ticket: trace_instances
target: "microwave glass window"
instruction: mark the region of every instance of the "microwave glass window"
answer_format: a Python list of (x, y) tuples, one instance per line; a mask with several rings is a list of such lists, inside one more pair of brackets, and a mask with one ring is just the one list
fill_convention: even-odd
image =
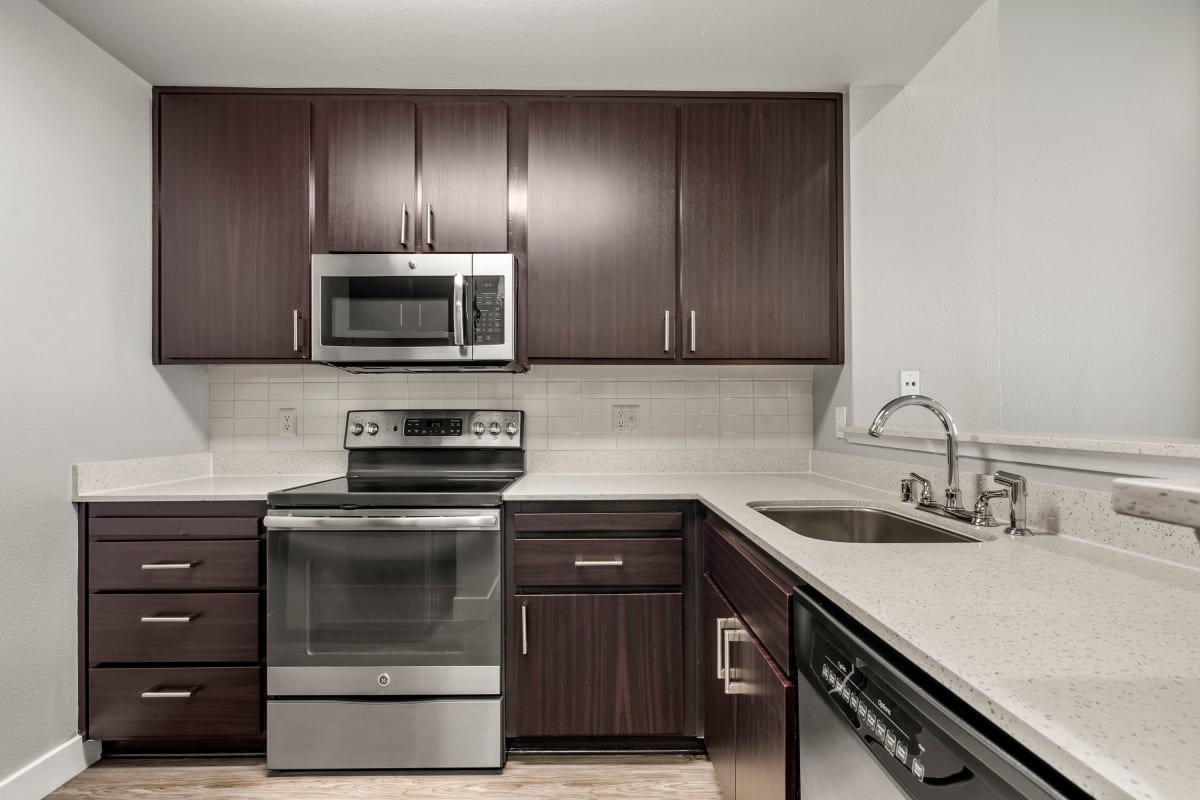
[(404, 278), (390, 277), (321, 277), (321, 297), (324, 304), (321, 336), (324, 344), (355, 346), (435, 346), (452, 344), (453, 338), (453, 277), (422, 277)]

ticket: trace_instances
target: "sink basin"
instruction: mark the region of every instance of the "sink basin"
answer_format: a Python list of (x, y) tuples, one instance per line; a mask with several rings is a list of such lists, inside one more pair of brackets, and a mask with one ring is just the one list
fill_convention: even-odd
[(764, 503), (749, 505), (753, 509), (799, 534), (810, 538), (833, 542), (898, 544), (907, 543), (977, 543), (979, 540), (885, 511), (864, 507), (791, 506)]

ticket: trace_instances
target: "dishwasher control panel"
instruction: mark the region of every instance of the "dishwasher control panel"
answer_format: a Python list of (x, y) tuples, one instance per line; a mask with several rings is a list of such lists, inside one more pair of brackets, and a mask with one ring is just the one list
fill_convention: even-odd
[(888, 696), (872, 681), (866, 664), (862, 659), (849, 656), (839, 651), (821, 630), (815, 636), (812, 668), (819, 676), (826, 691), (868, 744), (882, 749), (886, 754), (908, 769), (916, 780), (924, 781), (926, 774), (926, 759), (923, 746), (917, 740), (922, 727), (913, 717), (906, 713), (901, 704)]

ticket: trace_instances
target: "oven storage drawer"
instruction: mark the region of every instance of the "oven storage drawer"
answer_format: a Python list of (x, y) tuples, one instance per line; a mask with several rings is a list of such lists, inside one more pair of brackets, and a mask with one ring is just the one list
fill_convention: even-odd
[(676, 537), (655, 538), (517, 539), (514, 543), (514, 572), (516, 584), (522, 586), (568, 587), (585, 586), (677, 586), (683, 583), (683, 539)]
[(115, 663), (214, 662), (257, 662), (259, 658), (259, 615), (260, 595), (256, 593), (176, 593), (172, 594), (97, 594), (90, 597), (89, 642), (89, 659), (91, 664)]
[(206, 667), (202, 668), (96, 668), (89, 670), (89, 737), (96, 739), (121, 740), (166, 737), (192, 738), (209, 736), (232, 737), (253, 737), (261, 734), (261, 670), (257, 667)]
[(260, 584), (259, 542), (255, 540), (199, 541), (94, 542), (89, 549), (89, 590), (94, 591), (201, 590), (228, 589), (257, 590)]

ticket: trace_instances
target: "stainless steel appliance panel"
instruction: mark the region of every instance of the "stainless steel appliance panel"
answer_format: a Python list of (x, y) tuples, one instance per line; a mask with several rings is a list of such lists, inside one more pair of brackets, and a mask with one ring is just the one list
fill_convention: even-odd
[(267, 667), (267, 693), (271, 696), (421, 696), (446, 695), (500, 695), (500, 666), (461, 666), (313, 666)]
[(270, 700), (267, 705), (267, 770), (426, 769), (477, 769), (500, 768), (503, 764), (502, 710), (500, 698), (394, 701), (310, 700)]
[(312, 352), (313, 360), (369, 368), (373, 365), (406, 365), (426, 363), (465, 367), (475, 364), (502, 364), (513, 361), (515, 354), (515, 273), (513, 256), (509, 254), (313, 254), (312, 259)]

